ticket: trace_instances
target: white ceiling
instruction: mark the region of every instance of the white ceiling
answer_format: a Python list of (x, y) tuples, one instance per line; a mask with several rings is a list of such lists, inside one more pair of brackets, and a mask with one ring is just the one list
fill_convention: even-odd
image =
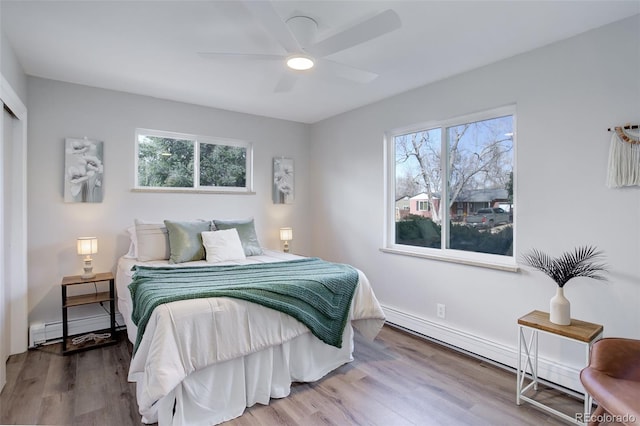
[(207, 59), (196, 54), (204, 51), (281, 54), (286, 52), (253, 16), (241, 1), (55, 1), (24, 1), (0, 0), (2, 28), (26, 73), (35, 76), (265, 116), (311, 123), (435, 81), (540, 47), (635, 14), (640, 13), (640, 0), (614, 1), (517, 1), (274, 1), (273, 6), (283, 20), (303, 13), (318, 22), (319, 40), (387, 9), (395, 9), (402, 22), (401, 29), (332, 55), (328, 59), (380, 74), (372, 83), (358, 84), (314, 72), (302, 74), (291, 92), (277, 93), (273, 91), (285, 70), (280, 62)]

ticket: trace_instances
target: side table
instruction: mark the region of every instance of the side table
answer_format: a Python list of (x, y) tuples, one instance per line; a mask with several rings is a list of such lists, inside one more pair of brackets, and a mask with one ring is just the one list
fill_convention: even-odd
[[(576, 342), (585, 345), (585, 366), (588, 365), (591, 347), (603, 334), (603, 326), (571, 318), (571, 325), (559, 325), (552, 323), (549, 319), (549, 313), (535, 310), (518, 319), (519, 332), (518, 337), (517, 391), (517, 404), (520, 405), (522, 401), (528, 402), (541, 409), (551, 413), (569, 422), (580, 425), (584, 423), (568, 415), (543, 404), (523, 394), (532, 388), (537, 390), (539, 381), (538, 374), (538, 336), (540, 332)], [(591, 411), (592, 399), (585, 390), (584, 411), (582, 418), (587, 418)], [(524, 387), (524, 383), (528, 369), (531, 376), (531, 382)], [(530, 340), (526, 342), (525, 330), (530, 330)], [(524, 367), (522, 364), (523, 356), (524, 349)]]
[[(113, 344), (117, 342), (116, 336), (115, 317), (115, 282), (113, 274), (110, 272), (96, 274), (95, 277), (84, 279), (80, 275), (63, 277), (61, 284), (62, 296), (63, 337), (62, 344), (62, 351), (64, 355), (76, 352), (94, 348)], [(110, 333), (109, 337), (97, 340), (91, 343), (73, 344), (73, 336), (68, 336), (68, 309), (72, 307), (96, 303), (108, 302), (109, 302), (110, 328), (105, 330), (95, 331), (95, 333)], [(96, 287), (96, 292), (72, 296), (67, 296), (67, 287), (82, 284), (94, 284)], [(97, 284), (101, 282), (109, 282), (109, 290), (101, 292), (97, 291)]]

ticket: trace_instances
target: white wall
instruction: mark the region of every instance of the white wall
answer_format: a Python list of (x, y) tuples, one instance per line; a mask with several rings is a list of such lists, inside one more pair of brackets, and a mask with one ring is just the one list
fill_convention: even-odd
[[(276, 249), (280, 247), (278, 227), (293, 226), (295, 235), (291, 246), (296, 252), (307, 253), (310, 246), (310, 233), (306, 231), (310, 198), (307, 194), (309, 161), (308, 125), (202, 107), (118, 92), (30, 77), (28, 81), (29, 133), (28, 168), (29, 173), (28, 202), (29, 251), (28, 255), (30, 323), (49, 323), (61, 320), (60, 281), (63, 276), (82, 273), (82, 262), (74, 250), (77, 236), (95, 235), (99, 240), (99, 253), (93, 256), (95, 271), (115, 271), (117, 258), (127, 252), (129, 242), (124, 230), (133, 224), (134, 218), (153, 220), (173, 219), (177, 220), (255, 217), (258, 236), (264, 246)], [(131, 192), (134, 180), (134, 133), (136, 127), (246, 140), (254, 145), (254, 195), (194, 194), (167, 194)], [(63, 202), (64, 138), (85, 136), (104, 141), (104, 201), (96, 204), (68, 203)], [(274, 156), (288, 156), (295, 160), (296, 198), (294, 205), (274, 205), (271, 200), (272, 160)]]
[[(604, 324), (606, 336), (640, 337), (640, 188), (608, 190), (604, 185), (610, 135), (606, 128), (640, 120), (640, 15), (556, 44), (426, 86), (312, 125), (311, 136), (311, 192), (317, 195), (312, 210), (313, 254), (355, 265), (367, 273), (379, 299), (397, 322), (515, 366), (517, 342), (517, 318), (534, 309), (548, 311), (548, 303), (555, 291), (555, 283), (542, 274), (525, 269), (518, 274), (380, 252), (384, 229), (383, 133), (387, 130), (432, 120), (440, 120), (515, 103), (517, 107), (516, 193), (517, 253), (536, 247), (555, 255), (579, 245), (592, 244), (605, 251), (610, 268), (609, 283), (578, 278), (565, 287), (574, 318)], [(541, 340), (542, 356), (576, 368), (585, 361), (583, 351), (566, 342)], [(436, 318), (436, 303), (446, 304), (446, 321)]]
[(26, 100), (27, 84), (27, 79), (22, 67), (18, 61), (14, 51), (7, 38), (1, 30), (2, 26), (1, 1), (0, 4), (0, 71), (21, 100)]

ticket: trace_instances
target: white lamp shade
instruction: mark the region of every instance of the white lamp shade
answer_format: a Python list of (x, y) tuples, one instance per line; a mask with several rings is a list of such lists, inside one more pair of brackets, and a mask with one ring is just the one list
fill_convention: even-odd
[(96, 237), (79, 237), (77, 240), (77, 253), (80, 255), (90, 255), (98, 252), (98, 241)]
[(280, 228), (280, 240), (283, 241), (289, 241), (293, 239), (292, 234), (292, 228), (288, 227), (284, 227), (286, 228)]

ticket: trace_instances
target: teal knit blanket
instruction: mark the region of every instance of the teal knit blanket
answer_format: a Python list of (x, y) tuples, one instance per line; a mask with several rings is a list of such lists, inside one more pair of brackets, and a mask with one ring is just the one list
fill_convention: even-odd
[(134, 266), (133, 282), (129, 286), (133, 303), (132, 319), (138, 328), (134, 352), (140, 343), (148, 321), (154, 309), (161, 304), (181, 300), (212, 297), (231, 297), (257, 303), (290, 315), (306, 325), (314, 335), (327, 344), (341, 348), (342, 334), (347, 321), (352, 298), (358, 282), (358, 272), (348, 265), (327, 262), (315, 257), (290, 261), (258, 264), (196, 267), (156, 267)]

